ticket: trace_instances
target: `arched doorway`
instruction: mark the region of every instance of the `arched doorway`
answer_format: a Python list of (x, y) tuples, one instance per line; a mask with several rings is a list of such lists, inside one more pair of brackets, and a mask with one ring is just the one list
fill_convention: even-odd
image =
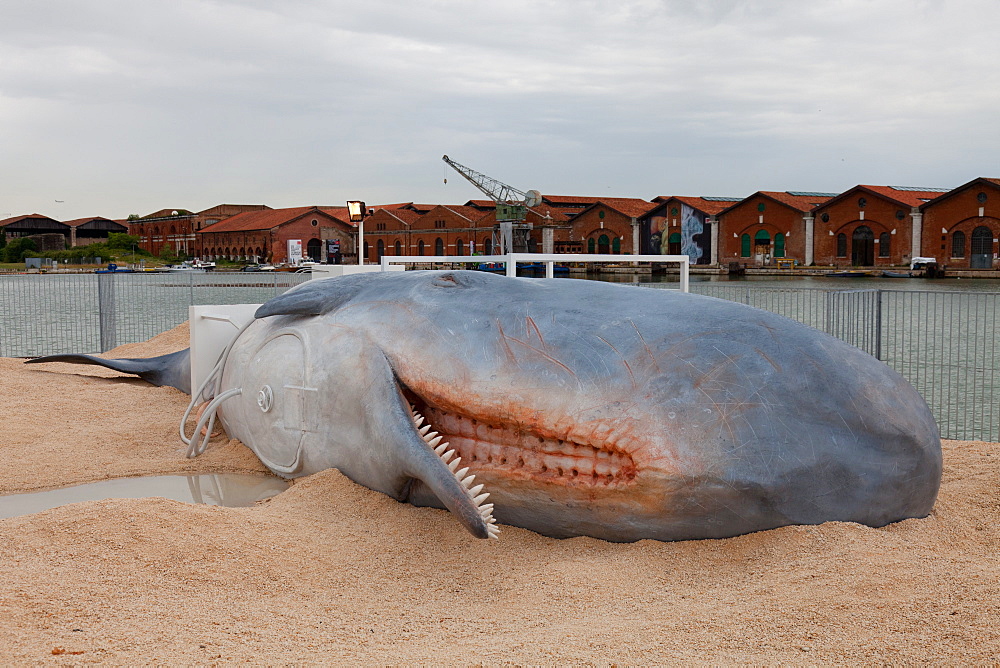
[(602, 233), (597, 240), (597, 254), (610, 254), (610, 240), (608, 236)]
[(868, 226), (860, 226), (854, 230), (852, 237), (851, 262), (853, 266), (874, 266), (874, 233)]
[(313, 238), (308, 241), (306, 249), (307, 255), (310, 260), (315, 262), (319, 262), (321, 254), (321, 240)]
[(993, 235), (989, 227), (979, 226), (972, 233), (971, 239), (970, 268), (990, 268), (992, 264)]
[(763, 264), (769, 261), (772, 253), (771, 246), (771, 238), (767, 231), (762, 229), (757, 231), (754, 237), (754, 261), (759, 264)]

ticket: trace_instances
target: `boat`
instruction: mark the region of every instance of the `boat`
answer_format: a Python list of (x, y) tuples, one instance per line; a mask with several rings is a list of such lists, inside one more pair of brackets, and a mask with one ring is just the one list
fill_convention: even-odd
[(211, 261), (201, 260), (195, 260), (190, 264), (196, 269), (200, 269), (206, 271), (212, 271), (216, 269), (216, 263)]
[(275, 267), (271, 265), (267, 264), (249, 264), (242, 267), (240, 271), (245, 272), (271, 272), (275, 271)]
[(207, 269), (196, 267), (190, 262), (185, 261), (179, 264), (173, 265), (168, 265), (156, 269), (157, 272), (175, 273), (198, 272), (203, 272)]
[(910, 272), (902, 272), (896, 271), (884, 270), (881, 272), (881, 276), (887, 278), (910, 278), (914, 275)]
[(843, 271), (832, 272), (824, 274), (827, 277), (852, 278), (868, 277), (871, 276), (871, 272), (860, 270), (845, 270)]
[(101, 274), (112, 273), (135, 273), (135, 270), (128, 268), (120, 268), (114, 263), (109, 263), (106, 268), (102, 269), (98, 269), (93, 272), (96, 273)]

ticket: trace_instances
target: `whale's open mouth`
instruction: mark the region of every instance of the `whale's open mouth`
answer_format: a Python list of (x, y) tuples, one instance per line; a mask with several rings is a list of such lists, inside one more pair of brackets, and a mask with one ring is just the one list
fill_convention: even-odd
[(634, 482), (638, 469), (632, 455), (610, 443), (581, 443), (480, 416), (473, 417), (456, 411), (439, 408), (409, 394), (416, 408), (450, 444), (466, 465), (481, 474), (493, 474), (502, 477), (578, 487), (612, 487), (625, 486)]

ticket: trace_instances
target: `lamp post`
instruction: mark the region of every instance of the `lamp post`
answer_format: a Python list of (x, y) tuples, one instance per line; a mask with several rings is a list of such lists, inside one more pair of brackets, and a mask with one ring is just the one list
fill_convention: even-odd
[(350, 222), (357, 223), (358, 227), (357, 246), (358, 262), (359, 266), (364, 264), (364, 259), (363, 254), (364, 250), (363, 241), (363, 223), (366, 213), (366, 206), (364, 202), (360, 201), (348, 201), (347, 203), (349, 218)]

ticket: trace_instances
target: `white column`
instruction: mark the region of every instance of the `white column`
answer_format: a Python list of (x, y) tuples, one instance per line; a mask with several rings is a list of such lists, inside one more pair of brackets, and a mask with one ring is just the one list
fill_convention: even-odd
[(639, 227), (637, 218), (633, 217), (631, 218), (632, 232), (632, 254), (642, 254), (642, 250), (640, 246)]
[(805, 225), (805, 253), (804, 262), (805, 266), (811, 266), (814, 261), (814, 216), (807, 214), (803, 216), (803, 218)]
[(550, 227), (542, 227), (542, 253), (549, 254), (554, 254), (554, 229)]
[(714, 215), (708, 217), (707, 221), (710, 226), (710, 246), (711, 244), (710, 261), (710, 265), (718, 265), (719, 261), (719, 222)]
[(911, 211), (912, 226), (911, 241), (911, 248), (910, 255), (911, 259), (922, 255), (921, 247), (922, 245), (922, 213), (918, 211), (915, 206)]

